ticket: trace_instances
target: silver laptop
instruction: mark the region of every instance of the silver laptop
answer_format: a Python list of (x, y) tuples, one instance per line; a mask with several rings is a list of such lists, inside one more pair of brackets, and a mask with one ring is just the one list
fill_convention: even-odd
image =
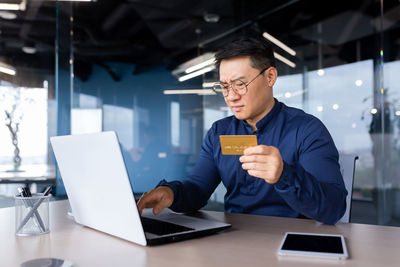
[(80, 224), (144, 246), (161, 244), (210, 234), (228, 228), (230, 224), (187, 216), (175, 213), (167, 209), (157, 216), (153, 216), (151, 209), (146, 209), (140, 217), (126, 169), (117, 136), (115, 132), (101, 132), (101, 133), (50, 137), (50, 139), (69, 200), (75, 221)]

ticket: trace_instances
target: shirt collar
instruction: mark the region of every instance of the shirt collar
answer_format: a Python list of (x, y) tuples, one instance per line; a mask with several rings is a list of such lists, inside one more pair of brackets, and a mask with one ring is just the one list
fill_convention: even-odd
[[(261, 120), (256, 123), (257, 130), (260, 131), (270, 122), (272, 118), (274, 118), (281, 108), (281, 104), (275, 97), (274, 99), (274, 105), (270, 112), (264, 116)], [(251, 132), (252, 132), (251, 126), (245, 121), (243, 119), (242, 121), (247, 129)]]

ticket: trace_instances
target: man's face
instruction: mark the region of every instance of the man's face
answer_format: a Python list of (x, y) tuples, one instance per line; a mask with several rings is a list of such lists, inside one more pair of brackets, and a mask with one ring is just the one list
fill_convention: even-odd
[[(273, 106), (274, 101), (272, 93), (272, 84), (270, 87), (271, 82), (268, 75), (271, 68), (258, 77), (247, 86), (248, 89), (246, 94), (241, 96), (242, 95), (237, 94), (232, 90), (230, 90), (228, 95), (224, 97), (225, 101), (237, 119), (241, 120), (245, 120), (249, 123), (256, 123), (268, 113), (270, 109), (268, 108)], [(233, 81), (239, 79), (246, 84), (256, 77), (261, 71), (251, 66), (250, 57), (237, 57), (232, 59), (222, 60), (220, 67), (220, 82), (229, 84)]]

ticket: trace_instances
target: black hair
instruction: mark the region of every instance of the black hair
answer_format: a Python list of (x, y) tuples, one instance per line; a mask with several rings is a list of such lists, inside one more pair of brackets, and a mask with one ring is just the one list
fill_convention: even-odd
[(217, 52), (215, 56), (215, 64), (218, 70), (222, 61), (222, 60), (229, 59), (237, 57), (246, 56), (250, 57), (251, 66), (257, 69), (261, 70), (270, 67), (276, 67), (274, 53), (273, 48), (263, 39), (258, 39), (251, 37), (240, 37), (240, 38), (228, 43), (228, 44)]

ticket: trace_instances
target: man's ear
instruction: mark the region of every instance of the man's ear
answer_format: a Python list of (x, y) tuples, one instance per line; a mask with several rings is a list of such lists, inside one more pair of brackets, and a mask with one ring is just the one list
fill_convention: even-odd
[(267, 71), (266, 69), (265, 75), (267, 76), (268, 80), (268, 86), (271, 87), (274, 85), (277, 79), (277, 69), (274, 67), (270, 67)]

